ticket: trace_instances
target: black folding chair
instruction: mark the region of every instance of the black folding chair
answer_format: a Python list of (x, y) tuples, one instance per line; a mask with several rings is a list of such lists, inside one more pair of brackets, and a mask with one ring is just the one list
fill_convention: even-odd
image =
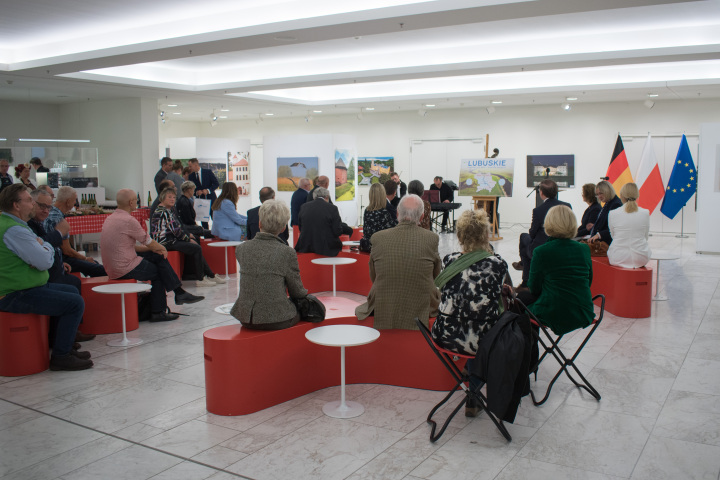
[[(432, 338), (429, 329), (416, 317), (416, 324), (433, 352), (442, 363), (455, 380), (456, 384), (448, 393), (430, 412), (427, 418), (427, 423), (431, 425), (430, 441), (435, 442), (442, 436), (450, 422), (472, 396), (478, 405), (487, 415), (508, 442), (513, 441), (502, 420), (497, 419), (493, 413), (487, 409), (487, 398), (480, 392), (484, 382), (480, 383), (474, 391), (464, 384), (469, 382), (469, 376), (461, 371), (455, 363), (461, 358), (470, 359), (475, 357), (459, 354), (439, 347)], [(432, 417), (458, 390), (462, 390), (465, 394), (460, 402), (450, 414), (443, 424), (440, 430), (436, 435), (437, 423)]]
[[(602, 321), (604, 311), (605, 299), (604, 295), (597, 295), (593, 298), (593, 302), (600, 299), (600, 310), (598, 315), (591, 324), (583, 329), (590, 327), (583, 341), (570, 358), (565, 355), (559, 345), (564, 335), (555, 336), (549, 328), (541, 323), (537, 318), (519, 299), (515, 298), (516, 304), (530, 316), (531, 324), (538, 328), (537, 337), (538, 342), (544, 351), (535, 365), (530, 371), (535, 373), (535, 381), (537, 381), (537, 370), (539, 366), (548, 355), (552, 355), (561, 366), (550, 382), (543, 398), (538, 401), (533, 391), (530, 392), (534, 405), (539, 406), (546, 402), (555, 383), (560, 376), (564, 372), (574, 385), (589, 392), (596, 400), (600, 402), (601, 396), (580, 371), (575, 362), (580, 353)], [(580, 381), (576, 380), (568, 369), (572, 368)]]

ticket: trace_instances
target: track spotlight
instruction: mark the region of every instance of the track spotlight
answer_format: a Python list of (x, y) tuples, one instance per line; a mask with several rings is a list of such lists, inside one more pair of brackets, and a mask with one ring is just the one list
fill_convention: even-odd
[(655, 103), (654, 101), (648, 99), (644, 101), (644, 106), (648, 108), (648, 109), (652, 109), (654, 107)]
[(164, 111), (160, 111), (160, 114), (159, 114), (161, 118), (164, 118), (165, 114), (165, 112)]
[(488, 114), (492, 114), (496, 111), (495, 107), (491, 106), (487, 106), (489, 107), (486, 107), (486, 111)]
[(572, 107), (569, 103), (565, 103), (561, 105), (561, 108), (566, 111), (570, 111)]

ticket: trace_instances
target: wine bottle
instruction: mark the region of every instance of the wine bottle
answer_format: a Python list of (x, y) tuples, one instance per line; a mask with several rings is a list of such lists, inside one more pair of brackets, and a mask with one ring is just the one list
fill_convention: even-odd
[(141, 201), (140, 196), (138, 191), (137, 196), (137, 207), (140, 208), (141, 206)]
[(147, 206), (149, 207), (152, 203), (151, 194), (149, 190), (148, 193), (148, 201)]

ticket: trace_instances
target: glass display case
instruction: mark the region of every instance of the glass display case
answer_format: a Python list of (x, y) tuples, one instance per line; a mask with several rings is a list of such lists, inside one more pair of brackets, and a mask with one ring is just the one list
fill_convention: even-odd
[(29, 164), (31, 159), (35, 157), (39, 158), (44, 166), (51, 171), (45, 175), (36, 174), (36, 180), (38, 184), (47, 184), (53, 188), (57, 188), (66, 185), (76, 188), (91, 188), (99, 186), (98, 148), (60, 147), (45, 146), (41, 147), (30, 146), (28, 147), (11, 147), (11, 165), (16, 165), (21, 163)]

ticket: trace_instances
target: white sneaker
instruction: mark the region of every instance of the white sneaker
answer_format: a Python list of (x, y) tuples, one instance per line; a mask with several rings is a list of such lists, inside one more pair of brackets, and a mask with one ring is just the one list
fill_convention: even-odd
[(216, 284), (213, 280), (208, 277), (204, 277), (203, 280), (200, 280), (196, 281), (196, 286), (199, 287), (208, 287), (215, 286)]
[(218, 276), (220, 275), (215, 274), (214, 277), (205, 277), (208, 279), (215, 282), (217, 284), (225, 284), (226, 282), (226, 280), (222, 277)]

